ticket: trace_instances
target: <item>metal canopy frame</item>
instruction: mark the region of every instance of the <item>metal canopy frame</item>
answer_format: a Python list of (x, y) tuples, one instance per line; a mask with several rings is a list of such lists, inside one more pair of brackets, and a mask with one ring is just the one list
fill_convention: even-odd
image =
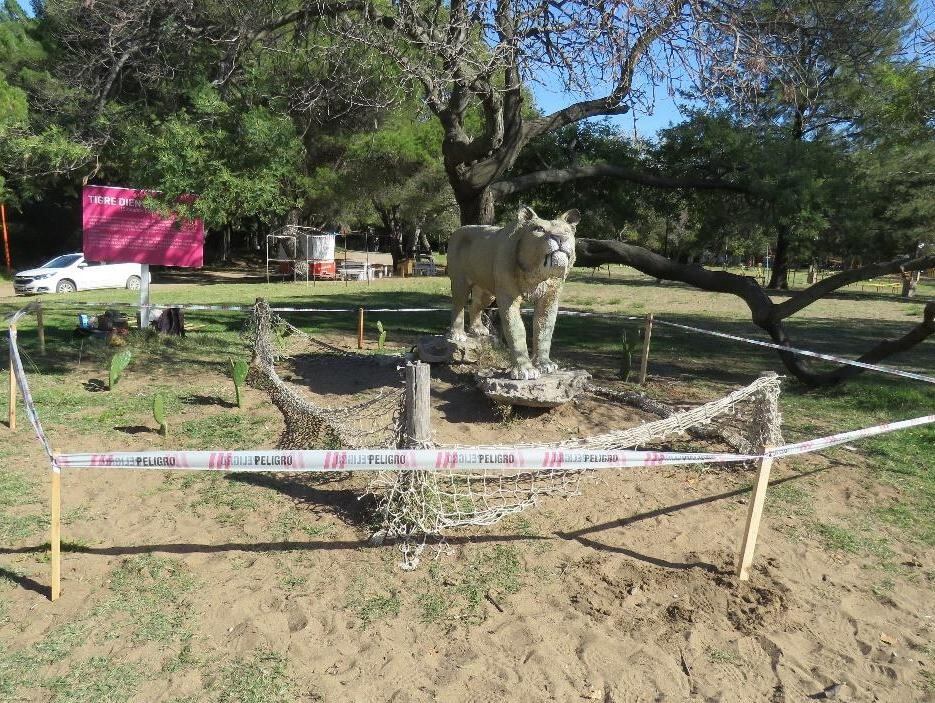
[[(337, 236), (314, 227), (288, 225), (266, 235), (266, 282), (270, 283), (270, 263), (292, 263), (293, 282), (297, 281), (297, 265), (300, 261), (305, 263), (305, 280), (307, 286), (310, 281), (317, 282), (313, 264), (335, 259), (308, 258), (311, 250), (310, 242), (311, 238), (319, 236)], [(295, 256), (287, 258), (281, 258), (277, 256), (270, 256), (271, 242), (275, 248), (283, 240), (291, 242)], [(300, 254), (299, 245), (304, 239), (304, 248)]]

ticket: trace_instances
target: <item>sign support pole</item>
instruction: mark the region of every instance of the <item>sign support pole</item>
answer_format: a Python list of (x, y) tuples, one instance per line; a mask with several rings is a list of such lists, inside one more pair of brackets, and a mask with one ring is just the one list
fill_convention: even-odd
[(140, 326), (141, 330), (145, 330), (149, 328), (150, 314), (150, 281), (149, 264), (141, 264), (142, 269), (142, 273), (140, 289)]

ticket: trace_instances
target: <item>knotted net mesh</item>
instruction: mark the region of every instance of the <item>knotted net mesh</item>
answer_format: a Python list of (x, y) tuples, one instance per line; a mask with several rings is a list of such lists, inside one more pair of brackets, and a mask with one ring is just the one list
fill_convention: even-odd
[[(594, 470), (536, 469), (497, 469), (487, 471), (465, 471), (381, 472), (371, 480), (370, 489), (380, 500), (387, 534), (406, 537), (418, 535), (442, 535), (453, 528), (491, 525), (510, 515), (535, 506), (540, 499), (547, 496), (569, 497), (580, 494), (580, 480), (596, 476)], [(659, 448), (662, 441), (684, 435), (692, 428), (722, 422), (733, 429), (742, 428), (746, 445), (757, 448), (780, 443), (778, 401), (780, 381), (777, 375), (762, 377), (724, 397), (685, 411), (635, 427), (560, 442), (513, 445), (518, 448), (529, 447), (561, 449), (614, 450)], [(445, 445), (451, 449), (467, 449), (456, 445)], [(483, 451), (486, 447), (471, 447), (470, 450)]]
[[(595, 477), (594, 470), (500, 468), (481, 471), (376, 471), (366, 491), (376, 498), (383, 525), (378, 537), (400, 539), (405, 554), (404, 567), (414, 568), (426, 539), (460, 527), (493, 525), (508, 516), (529, 509), (546, 496), (572, 497), (580, 493), (581, 480)], [(314, 338), (271, 313), (265, 303), (258, 303), (245, 333), (253, 349), (252, 380), (267, 392), (284, 417), (286, 427), (278, 445), (283, 448), (357, 448), (382, 446), (417, 447), (437, 446), (427, 438), (409, 437), (403, 388), (390, 394), (380, 393), (359, 403), (339, 408), (322, 408), (300, 396), (277, 376), (274, 362), (283, 355), (290, 339), (316, 347), (322, 355), (356, 356), (373, 364), (371, 357), (350, 353)], [(560, 442), (513, 445), (520, 448), (611, 450), (663, 448), (662, 443), (691, 433), (695, 436), (733, 437), (734, 448), (745, 453), (781, 443), (779, 406), (780, 378), (771, 373), (723, 397), (683, 411), (659, 410), (664, 417), (638, 426)], [(605, 402), (631, 403), (635, 394), (591, 385), (587, 392)], [(440, 449), (483, 451), (492, 447), (445, 445)], [(362, 418), (371, 431), (358, 429)], [(716, 430), (713, 435), (697, 432), (701, 429)]]
[(328, 360), (354, 355), (314, 337), (292, 325), (271, 311), (265, 302), (258, 302), (244, 329), (244, 339), (252, 350), (251, 369), (248, 379), (256, 387), (268, 393), (273, 403), (283, 415), (285, 428), (277, 444), (280, 449), (322, 449), (388, 447), (397, 446), (401, 420), (403, 388), (372, 393), (357, 402), (337, 407), (323, 407), (302, 396), (280, 378), (275, 367), (276, 362), (289, 355), (312, 348), (316, 349), (318, 362), (327, 365)]

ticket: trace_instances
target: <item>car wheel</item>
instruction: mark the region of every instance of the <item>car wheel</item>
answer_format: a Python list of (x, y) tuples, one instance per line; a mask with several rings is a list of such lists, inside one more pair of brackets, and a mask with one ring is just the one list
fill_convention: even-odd
[(64, 279), (59, 281), (56, 287), (56, 293), (72, 293), (77, 290), (76, 286), (74, 282), (68, 279)]
[(141, 286), (141, 278), (135, 275), (131, 275), (127, 280), (126, 285), (126, 289), (131, 290), (139, 290)]

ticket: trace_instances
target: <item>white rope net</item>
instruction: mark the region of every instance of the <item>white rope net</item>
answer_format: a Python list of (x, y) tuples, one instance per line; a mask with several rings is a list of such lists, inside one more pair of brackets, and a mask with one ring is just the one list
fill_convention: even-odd
[[(508, 516), (529, 509), (546, 496), (578, 496), (582, 479), (593, 477), (595, 471), (537, 467), (473, 471), (377, 471), (366, 490), (377, 499), (383, 526), (377, 537), (401, 540), (405, 556), (404, 567), (413, 568), (428, 536), (441, 536), (455, 528), (493, 525)], [(349, 353), (306, 334), (270, 312), (268, 306), (258, 303), (246, 334), (254, 349), (253, 381), (266, 390), (285, 417), (286, 428), (280, 440), (281, 448), (353, 448), (372, 446), (427, 447), (435, 444), (407, 436), (403, 390), (378, 394), (357, 404), (336, 409), (322, 408), (301, 397), (280, 379), (273, 366), (290, 336), (315, 345), (325, 355), (355, 356), (373, 363), (372, 357)], [(735, 449), (744, 452), (781, 444), (779, 408), (780, 378), (771, 373), (721, 398), (679, 413), (633, 392), (590, 386), (587, 392), (605, 402), (633, 404), (634, 397), (653, 407), (663, 418), (634, 427), (553, 443), (522, 444), (513, 446), (564, 449), (611, 450), (661, 448), (659, 443), (687, 436), (731, 438)], [(447, 448), (484, 452), (491, 447), (443, 445)]]
[(280, 378), (275, 368), (275, 362), (293, 353), (296, 346), (315, 346), (319, 353), (318, 360), (326, 363), (328, 358), (359, 356), (366, 359), (366, 355), (354, 355), (313, 337), (270, 312), (268, 304), (260, 302), (256, 305), (244, 331), (245, 340), (253, 350), (249, 380), (258, 388), (267, 392), (284, 417), (285, 428), (277, 444), (280, 449), (321, 449), (393, 447), (398, 445), (403, 392), (402, 388), (368, 394), (362, 401), (336, 408), (321, 406), (302, 396)]
[[(387, 535), (410, 538), (416, 535), (442, 535), (447, 531), (459, 527), (492, 525), (507, 516), (535, 506), (545, 496), (578, 496), (582, 478), (594, 477), (594, 471), (537, 468), (533, 469), (498, 469), (494, 471), (472, 472), (443, 471), (431, 472), (381, 472), (371, 481), (369, 490), (379, 498)], [(649, 448), (658, 446), (662, 441), (684, 435), (692, 428), (721, 423), (730, 428), (744, 427), (745, 442), (752, 447), (773, 446), (781, 442), (778, 402), (780, 383), (777, 375), (761, 377), (749, 385), (726, 396), (689, 410), (639, 426), (561, 442), (513, 445), (545, 448), (603, 450)], [(469, 447), (482, 453), (486, 447)], [(610, 389), (600, 389), (604, 398)]]

